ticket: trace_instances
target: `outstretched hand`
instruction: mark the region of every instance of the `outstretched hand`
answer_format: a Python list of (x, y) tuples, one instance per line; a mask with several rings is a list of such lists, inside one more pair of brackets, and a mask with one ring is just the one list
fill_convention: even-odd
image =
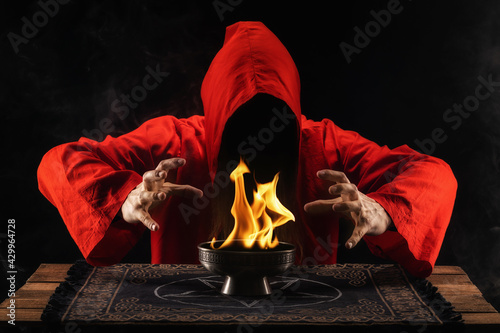
[(347, 241), (345, 245), (349, 250), (357, 245), (364, 235), (375, 236), (384, 233), (393, 222), (383, 207), (373, 199), (367, 196), (358, 190), (355, 184), (352, 184), (343, 172), (331, 170), (320, 170), (317, 174), (318, 178), (332, 182), (335, 184), (329, 187), (329, 192), (333, 197), (332, 199), (322, 200), (317, 200), (306, 204), (304, 208), (307, 213), (314, 214), (320, 214), (331, 210), (342, 215), (352, 221), (355, 227), (351, 236)]
[(129, 194), (121, 208), (121, 213), (124, 220), (129, 223), (143, 223), (146, 227), (152, 231), (157, 231), (159, 227), (158, 223), (152, 219), (149, 211), (157, 206), (162, 202), (172, 195), (179, 195), (187, 198), (200, 197), (204, 194), (202, 191), (190, 185), (181, 185), (169, 182), (166, 182), (169, 170), (175, 169), (184, 165), (187, 162), (181, 158), (172, 158), (161, 161), (155, 170), (151, 170), (144, 173), (142, 182), (133, 190)]

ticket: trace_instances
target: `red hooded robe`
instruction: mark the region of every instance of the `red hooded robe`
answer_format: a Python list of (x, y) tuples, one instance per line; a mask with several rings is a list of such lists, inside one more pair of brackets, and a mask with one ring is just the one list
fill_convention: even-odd
[[(150, 120), (132, 132), (116, 138), (108, 137), (101, 143), (85, 138), (55, 147), (45, 155), (38, 170), (39, 189), (58, 209), (70, 233), (87, 261), (94, 265), (109, 265), (119, 262), (138, 241), (146, 228), (141, 224), (129, 224), (116, 217), (129, 192), (142, 182), (143, 173), (156, 167), (161, 160), (174, 157), (181, 157), (187, 159), (186, 165), (169, 173), (169, 179), (179, 184), (188, 184), (206, 191), (205, 197), (195, 202), (178, 197), (172, 197), (151, 216), (160, 224), (160, 230), (151, 233), (151, 247), (152, 263), (197, 263), (197, 244), (208, 240), (210, 232), (210, 185), (215, 176), (220, 143), (226, 121), (242, 105), (258, 93), (269, 94), (284, 101), (296, 115), (300, 130), (300, 147), (297, 186), (297, 203), (300, 208), (308, 202), (329, 197), (327, 184), (316, 177), (316, 171), (323, 169), (341, 170), (363, 192), (383, 206), (392, 219), (397, 231), (388, 231), (378, 236), (365, 236), (364, 240), (375, 255), (398, 262), (415, 276), (425, 277), (430, 274), (439, 252), (451, 215), (457, 187), (456, 181), (448, 165), (439, 159), (417, 153), (405, 145), (392, 150), (385, 146), (380, 146), (351, 131), (342, 130), (329, 120), (313, 121), (301, 115), (299, 75), (292, 59), (277, 37), (260, 22), (240, 22), (227, 27), (224, 45), (214, 59), (205, 77), (201, 92), (205, 115), (181, 119), (165, 116)], [(338, 242), (339, 220), (334, 213), (311, 217), (302, 210), (300, 218), (307, 229), (303, 246), (306, 263), (331, 264), (336, 263), (336, 247), (330, 245)], [(287, 122), (284, 115), (280, 121)]]

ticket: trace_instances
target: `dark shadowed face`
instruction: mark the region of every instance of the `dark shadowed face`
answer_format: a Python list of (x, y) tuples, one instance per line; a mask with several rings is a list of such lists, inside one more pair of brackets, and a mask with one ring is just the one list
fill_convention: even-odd
[[(299, 151), (299, 136), (297, 119), (288, 106), (282, 101), (266, 94), (259, 94), (238, 109), (228, 121), (225, 126), (218, 158), (219, 171), (233, 171), (227, 167), (232, 164), (234, 170), (240, 160), (240, 156), (244, 158), (252, 174), (244, 175), (246, 196), (251, 205), (254, 197), (252, 193), (256, 186), (255, 181), (262, 183), (271, 182), (276, 174), (280, 173), (277, 188), (277, 196), (280, 202), (294, 214), (297, 223), (287, 223), (274, 230), (279, 240), (294, 243), (300, 250), (301, 238), (304, 233), (300, 221), (296, 201), (296, 187)], [(214, 203), (213, 214), (213, 232), (212, 237), (223, 239), (229, 235), (234, 225), (234, 221), (231, 210), (235, 195), (234, 183), (230, 183), (230, 185), (223, 188)]]
[(298, 156), (298, 139), (297, 120), (294, 114), (284, 102), (274, 97), (264, 94), (258, 94), (251, 100), (239, 108), (228, 121), (225, 127), (219, 157), (219, 163), (225, 164), (230, 160), (238, 161), (241, 155), (251, 170), (255, 174), (256, 182), (263, 183), (271, 181), (276, 173), (295, 167)]

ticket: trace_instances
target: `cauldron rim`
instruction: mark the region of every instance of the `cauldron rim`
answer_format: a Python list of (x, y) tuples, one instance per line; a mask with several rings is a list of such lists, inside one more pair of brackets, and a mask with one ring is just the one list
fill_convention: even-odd
[[(290, 243), (280, 241), (276, 247), (267, 249), (256, 248), (254, 249), (246, 249), (242, 247), (232, 248), (228, 248), (218, 249), (217, 246), (220, 246), (226, 240), (215, 240), (216, 247), (215, 249), (211, 247), (211, 241), (204, 242), (199, 244), (198, 247), (199, 250), (208, 251), (213, 251), (219, 253), (235, 254), (236, 253), (241, 254), (264, 255), (268, 255), (276, 253), (280, 253), (295, 252), (295, 246)], [(234, 242), (242, 242), (243, 240), (239, 239), (235, 239)]]

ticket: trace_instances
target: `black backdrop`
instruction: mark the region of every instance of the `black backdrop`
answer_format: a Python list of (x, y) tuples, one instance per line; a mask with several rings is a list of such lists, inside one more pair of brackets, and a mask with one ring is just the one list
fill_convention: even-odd
[[(500, 101), (499, 87), (492, 86), (490, 95), (478, 101), (476, 87), (484, 80), (500, 80), (500, 3), (496, 1), (375, 1), (313, 2), (230, 0), (210, 1), (110, 0), (68, 1), (42, 0), (4, 3), (1, 13), (0, 49), (2, 152), (2, 226), (0, 230), (1, 260), (6, 263), (8, 219), (16, 219), (16, 263), (18, 271), (16, 284), (20, 287), (41, 262), (71, 262), (82, 257), (57, 212), (37, 190), (36, 169), (44, 153), (56, 145), (86, 136), (99, 140), (103, 134), (118, 135), (134, 129), (147, 119), (166, 114), (182, 117), (201, 113), (200, 84), (213, 56), (222, 45), (225, 26), (240, 20), (261, 20), (280, 38), (295, 60), (301, 76), (303, 113), (313, 119), (329, 118), (345, 129), (351, 129), (376, 142), (393, 148), (404, 144), (443, 159), (450, 164), (459, 182), (456, 206), (437, 264), (461, 265), (494, 306), (500, 309)], [(141, 85), (148, 68), (157, 68), (170, 74), (144, 97), (137, 88), (126, 115), (114, 111), (112, 103)], [(147, 260), (147, 239), (126, 258), (131, 261)], [(347, 59), (340, 46), (342, 42), (358, 47)], [(467, 102), (467, 112), (446, 111)], [(356, 38), (357, 28), (368, 31), (370, 36)], [(393, 10), (390, 20), (380, 12), (389, 9)], [(375, 24), (375, 15), (386, 22)]]

